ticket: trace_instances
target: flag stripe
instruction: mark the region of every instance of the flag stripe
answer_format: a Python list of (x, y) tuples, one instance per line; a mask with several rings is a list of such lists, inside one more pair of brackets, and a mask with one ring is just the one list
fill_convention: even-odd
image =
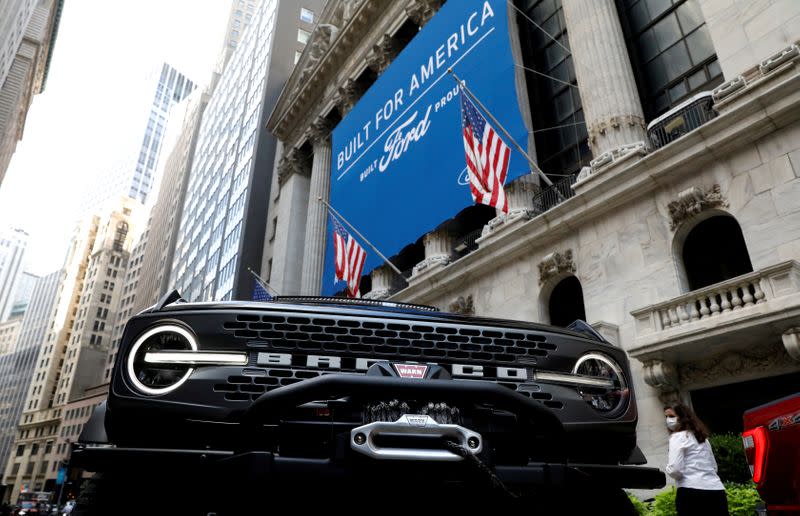
[(508, 200), (503, 189), (508, 170), (510, 159), (510, 149), (480, 113), (470, 99), (460, 91), (461, 101), (462, 123), (465, 153), (469, 179), (470, 192), (475, 202), (489, 205), (506, 212), (508, 211)]

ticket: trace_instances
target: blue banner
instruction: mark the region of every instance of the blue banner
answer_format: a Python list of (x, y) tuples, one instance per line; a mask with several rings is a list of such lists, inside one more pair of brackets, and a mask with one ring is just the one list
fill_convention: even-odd
[[(388, 258), (473, 203), (468, 185), (459, 96), (459, 85), (447, 69), (452, 68), (470, 90), (523, 147), (527, 141), (527, 131), (518, 106), (506, 0), (449, 0), (412, 40), (334, 130), (332, 135), (331, 204)], [(333, 239), (329, 229), (322, 293), (330, 295), (344, 288), (344, 283), (334, 284)], [(512, 150), (507, 182), (529, 172), (529, 165), (521, 154)], [(368, 254), (364, 274), (379, 266), (383, 261), (362, 241)]]

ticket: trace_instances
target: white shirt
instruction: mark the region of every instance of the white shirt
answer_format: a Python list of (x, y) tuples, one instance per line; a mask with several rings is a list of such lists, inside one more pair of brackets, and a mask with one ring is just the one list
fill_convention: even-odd
[(666, 467), (666, 473), (676, 480), (677, 487), (682, 487), (706, 490), (723, 490), (724, 486), (717, 474), (717, 466), (710, 443), (707, 438), (703, 443), (699, 443), (691, 431), (679, 431), (671, 434), (669, 444), (668, 463)]

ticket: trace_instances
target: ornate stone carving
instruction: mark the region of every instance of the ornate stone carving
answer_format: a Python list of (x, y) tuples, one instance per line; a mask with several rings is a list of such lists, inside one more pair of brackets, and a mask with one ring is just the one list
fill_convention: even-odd
[(399, 41), (395, 37), (385, 34), (372, 48), (369, 52), (366, 59), (369, 64), (370, 68), (378, 74), (382, 74), (397, 55), (401, 49)]
[(331, 22), (343, 28), (352, 18), (363, 0), (339, 0), (338, 4), (331, 18)]
[(292, 174), (310, 175), (310, 171), (311, 161), (309, 156), (297, 148), (292, 148), (283, 154), (284, 155), (278, 163), (278, 174), (279, 184), (283, 184)]
[(406, 8), (407, 15), (421, 28), (429, 21), (442, 5), (444, 0), (410, 0), (409, 4)]
[(622, 127), (638, 127), (642, 129), (646, 129), (646, 123), (644, 119), (638, 116), (632, 115), (626, 115), (622, 116), (614, 116), (601, 120), (589, 127), (588, 133), (588, 137), (590, 145), (594, 145), (600, 135), (604, 135), (612, 129), (616, 130)]
[(579, 180), (584, 179), (590, 175), (614, 163), (629, 159), (635, 156), (644, 156), (647, 152), (647, 145), (643, 142), (634, 142), (636, 143), (627, 144), (608, 151), (590, 161), (590, 169), (587, 174), (582, 179), (579, 174)]
[(449, 305), (449, 311), (452, 313), (467, 315), (471, 316), (475, 314), (473, 297), (470, 293), (466, 298), (460, 295), (454, 302)]
[(340, 111), (342, 116), (345, 116), (355, 105), (364, 93), (365, 91), (362, 85), (353, 79), (348, 79), (342, 86), (338, 88), (338, 92), (336, 98), (336, 103)]
[(659, 360), (646, 361), (643, 365), (644, 369), (643, 374), (645, 382), (649, 385), (663, 392), (667, 392), (676, 390), (679, 383), (678, 378), (678, 374), (674, 366), (670, 363)]
[(563, 253), (558, 252), (554, 252), (547, 255), (538, 265), (540, 277), (540, 285), (544, 284), (550, 279), (558, 275), (575, 273), (576, 267), (573, 258), (573, 251), (570, 248)]
[(782, 335), (782, 339), (785, 350), (794, 360), (800, 361), (800, 326), (786, 330)]
[(778, 344), (773, 344), (744, 352), (731, 352), (695, 362), (682, 365), (679, 369), (679, 379), (682, 386), (700, 385), (704, 384), (717, 383), (720, 379), (761, 372), (767, 373), (771, 372), (798, 368), (797, 364), (786, 351), (784, 347)]
[(675, 230), (680, 224), (707, 209), (717, 207), (728, 207), (728, 201), (722, 196), (720, 186), (717, 183), (704, 193), (697, 187), (692, 187), (679, 193), (678, 199), (669, 203), (668, 207), (670, 218), (670, 226), (671, 230)]
[(309, 126), (309, 139), (314, 143), (329, 141), (333, 127), (333, 124), (328, 118), (319, 117)]
[(299, 63), (303, 68), (296, 88), (301, 88), (312, 74), (317, 65), (333, 43), (337, 37), (339, 31), (338, 27), (332, 24), (319, 24), (314, 31), (307, 51), (308, 57)]

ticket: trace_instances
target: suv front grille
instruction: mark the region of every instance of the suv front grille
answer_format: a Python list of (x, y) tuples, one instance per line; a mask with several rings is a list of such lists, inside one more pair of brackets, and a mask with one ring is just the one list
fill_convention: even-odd
[(433, 324), (404, 323), (391, 320), (363, 320), (356, 318), (313, 318), (297, 316), (238, 314), (235, 321), (223, 322), (223, 329), (237, 338), (247, 339), (252, 346), (285, 351), (325, 352), (346, 356), (360, 356), (390, 360), (442, 360), (509, 365), (533, 365), (556, 349), (555, 345), (547, 342), (545, 336), (535, 332), (509, 331), (502, 328), (487, 329), (439, 323)]

